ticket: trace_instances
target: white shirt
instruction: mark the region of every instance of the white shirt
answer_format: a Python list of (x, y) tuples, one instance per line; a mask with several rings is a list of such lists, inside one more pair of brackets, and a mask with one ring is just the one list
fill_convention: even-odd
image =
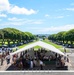
[(31, 66), (29, 67), (33, 68), (33, 61), (31, 61)]
[(7, 54), (6, 59), (10, 59), (10, 55), (8, 55)]
[(40, 65), (43, 65), (43, 63), (44, 62), (40, 61)]

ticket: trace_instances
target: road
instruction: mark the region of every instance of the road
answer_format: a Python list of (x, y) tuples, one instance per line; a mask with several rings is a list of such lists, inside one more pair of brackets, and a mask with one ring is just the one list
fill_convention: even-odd
[(65, 48), (71, 51), (69, 52), (71, 53), (67, 53), (68, 56), (69, 54), (69, 58), (70, 62), (68, 63), (72, 64), (68, 66), (69, 68), (67, 69), (72, 70), (74, 70), (74, 48)]
[(0, 75), (74, 75), (74, 72), (1, 72)]

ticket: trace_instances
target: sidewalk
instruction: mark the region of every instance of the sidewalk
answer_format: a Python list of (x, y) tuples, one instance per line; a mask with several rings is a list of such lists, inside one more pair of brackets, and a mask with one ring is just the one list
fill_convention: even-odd
[(68, 70), (71, 71), (69, 70), (74, 70), (74, 53), (68, 53), (69, 57), (69, 63), (65, 63), (68, 65)]
[(7, 65), (6, 60), (4, 60), (3, 65), (0, 65), (0, 71), (6, 71), (6, 69), (11, 65), (11, 61), (10, 64)]

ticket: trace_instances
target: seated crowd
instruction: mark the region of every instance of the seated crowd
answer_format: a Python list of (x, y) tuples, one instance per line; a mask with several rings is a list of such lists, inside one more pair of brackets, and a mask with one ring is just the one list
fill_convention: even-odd
[(45, 66), (48, 65), (43, 62), (45, 61), (50, 61), (48, 62), (52, 61), (56, 61), (55, 62), (56, 67), (63, 67), (65, 64), (66, 57), (63, 56), (53, 52), (54, 56), (52, 55), (48, 55), (50, 56), (45, 55), (47, 51), (44, 49), (43, 48), (38, 50), (38, 51), (34, 51), (34, 50), (32, 47), (31, 51), (32, 49), (34, 52), (34, 56), (30, 55), (29, 54), (29, 50), (27, 50), (18, 54), (13, 55), (12, 61), (13, 59), (13, 65), (17, 67), (17, 68), (22, 70), (23, 69), (27, 69), (25, 70), (29, 69), (33, 69), (35, 67), (39, 66), (42, 71), (44, 65)]

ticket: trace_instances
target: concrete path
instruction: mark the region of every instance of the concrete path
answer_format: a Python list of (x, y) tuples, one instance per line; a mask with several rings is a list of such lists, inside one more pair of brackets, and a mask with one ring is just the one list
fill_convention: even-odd
[(69, 51), (71, 52), (66, 54), (70, 56), (69, 57), (70, 63), (69, 61), (70, 65), (68, 67), (69, 70), (74, 70), (74, 48), (66, 48), (66, 49), (71, 50)]
[(74, 70), (74, 53), (70, 53), (69, 55), (68, 53), (69, 57), (70, 63), (69, 61), (70, 64), (68, 69), (70, 70)]
[(20, 72), (1, 72), (0, 75), (74, 75), (74, 72), (52, 72), (54, 71), (47, 72), (43, 71), (45, 72), (35, 72), (37, 71), (33, 72), (22, 72), (18, 71)]
[(4, 60), (3, 65), (0, 65), (0, 71), (4, 71), (11, 65), (11, 61), (10, 64), (7, 65), (6, 60)]

